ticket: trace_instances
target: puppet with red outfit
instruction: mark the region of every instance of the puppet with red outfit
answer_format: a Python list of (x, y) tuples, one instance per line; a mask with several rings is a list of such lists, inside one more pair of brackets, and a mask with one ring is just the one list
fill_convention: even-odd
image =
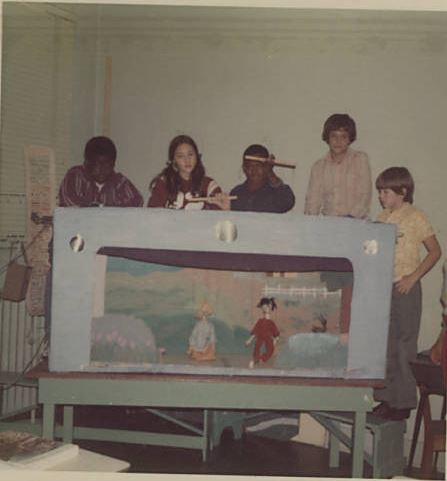
[(271, 312), (277, 308), (274, 298), (270, 298), (262, 297), (257, 306), (262, 309), (264, 316), (258, 320), (252, 329), (250, 338), (246, 342), (247, 347), (256, 337), (256, 341), (252, 361), (250, 361), (249, 367), (253, 368), (255, 364), (262, 362), (267, 362), (272, 357), (274, 350), (274, 346), (279, 338), (279, 331), (275, 323), (270, 317)]

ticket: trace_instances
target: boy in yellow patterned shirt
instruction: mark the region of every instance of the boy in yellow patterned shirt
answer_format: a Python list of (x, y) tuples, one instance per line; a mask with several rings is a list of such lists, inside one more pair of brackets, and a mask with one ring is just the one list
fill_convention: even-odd
[[(391, 167), (380, 174), (375, 182), (379, 195), (379, 201), (384, 209), (378, 217), (378, 221), (397, 225), (397, 234), (394, 265), (394, 279), (391, 304), (385, 387), (375, 391), (375, 399), (382, 402), (373, 410), (374, 414), (387, 419), (400, 420), (406, 419), (417, 404), (416, 383), (411, 371), (410, 362), (417, 356), (417, 342), (420, 324), (422, 305), (422, 294), (420, 280), (436, 263), (441, 255), (441, 250), (433, 229), (426, 215), (420, 210), (413, 206), (414, 181), (409, 171), (403, 167)], [(421, 261), (420, 253), (421, 244), (425, 247), (427, 253)]]

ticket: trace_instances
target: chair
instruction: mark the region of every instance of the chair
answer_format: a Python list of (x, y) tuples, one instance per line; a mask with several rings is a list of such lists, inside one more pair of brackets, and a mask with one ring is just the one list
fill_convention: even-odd
[[(423, 479), (431, 479), (433, 471), (433, 455), (438, 452), (445, 451), (446, 441), (446, 419), (432, 420), (431, 409), (429, 399), (430, 392), (423, 384), (420, 387), (421, 398), (423, 395), (427, 400), (424, 404), (423, 412), (424, 430), (424, 440), (420, 474)], [(444, 413), (445, 411), (445, 394), (444, 396)]]
[[(416, 360), (411, 363), (413, 373), (419, 388), (420, 397), (416, 414), (415, 424), (411, 448), (409, 456), (408, 467), (412, 468), (416, 446), (422, 420), (424, 423), (424, 434), (423, 449), (420, 474), (423, 479), (428, 479), (432, 478), (434, 464), (433, 459), (433, 455), (441, 451), (445, 451), (446, 439), (446, 424), (445, 420), (446, 406), (446, 394), (440, 367), (432, 363), (429, 357), (426, 353), (419, 353)], [(433, 395), (439, 395), (443, 397), (443, 405), (440, 419), (433, 419), (431, 411), (430, 398)]]
[[(405, 462), (404, 455), (404, 436), (406, 425), (405, 421), (394, 421), (383, 419), (372, 414), (367, 414), (366, 421), (366, 429), (371, 432), (373, 439), (373, 445), (372, 454), (364, 453), (364, 458), (368, 464), (372, 466), (372, 474), (374, 478), (387, 478), (402, 475)], [(348, 434), (341, 430), (341, 425), (353, 425), (355, 416), (351, 413), (314, 411), (309, 413), (314, 419), (327, 429), (330, 434), (329, 453), (329, 465), (331, 468), (339, 466), (339, 441), (352, 451), (353, 443), (353, 433)]]

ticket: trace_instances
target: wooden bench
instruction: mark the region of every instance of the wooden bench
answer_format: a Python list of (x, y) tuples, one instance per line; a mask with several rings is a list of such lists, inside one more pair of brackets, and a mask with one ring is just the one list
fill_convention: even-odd
[[(402, 474), (405, 462), (404, 457), (404, 436), (406, 424), (405, 421), (393, 421), (380, 418), (371, 414), (367, 414), (366, 423), (366, 429), (372, 433), (373, 439), (373, 444), (372, 455), (364, 451), (364, 460), (373, 467), (373, 478), (386, 478)], [(353, 413), (330, 412), (324, 412), (319, 411), (309, 413), (313, 418), (329, 431), (330, 435), (329, 446), (329, 467), (338, 467), (339, 463), (339, 444), (340, 442), (351, 450), (353, 445), (352, 434), (351, 436), (341, 429), (341, 425), (348, 425), (352, 426), (354, 422), (354, 417)]]

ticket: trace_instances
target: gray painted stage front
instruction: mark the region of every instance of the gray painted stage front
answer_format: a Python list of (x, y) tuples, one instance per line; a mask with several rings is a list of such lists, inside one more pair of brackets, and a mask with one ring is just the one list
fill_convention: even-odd
[[(335, 258), (347, 258), (352, 264), (355, 279), (351, 313), (347, 368), (340, 377), (370, 379), (380, 379), (384, 376), (392, 281), (395, 230), (394, 226), (346, 218), (302, 216), (294, 214), (268, 214), (210, 211), (175, 211), (163, 209), (131, 208), (59, 208), (55, 210), (52, 311), (50, 371), (75, 371), (90, 370), (90, 343), (93, 302), (95, 255), (100, 248), (105, 247), (175, 250), (215, 253), (275, 255)], [(276, 370), (262, 369), (250, 370), (200, 365), (196, 368), (180, 364), (170, 365), (156, 363), (148, 366), (127, 366), (124, 370), (208, 374), (226, 374), (328, 377), (327, 371), (317, 369), (304, 373), (299, 369)], [(110, 366), (106, 370), (113, 371), (123, 368)]]

